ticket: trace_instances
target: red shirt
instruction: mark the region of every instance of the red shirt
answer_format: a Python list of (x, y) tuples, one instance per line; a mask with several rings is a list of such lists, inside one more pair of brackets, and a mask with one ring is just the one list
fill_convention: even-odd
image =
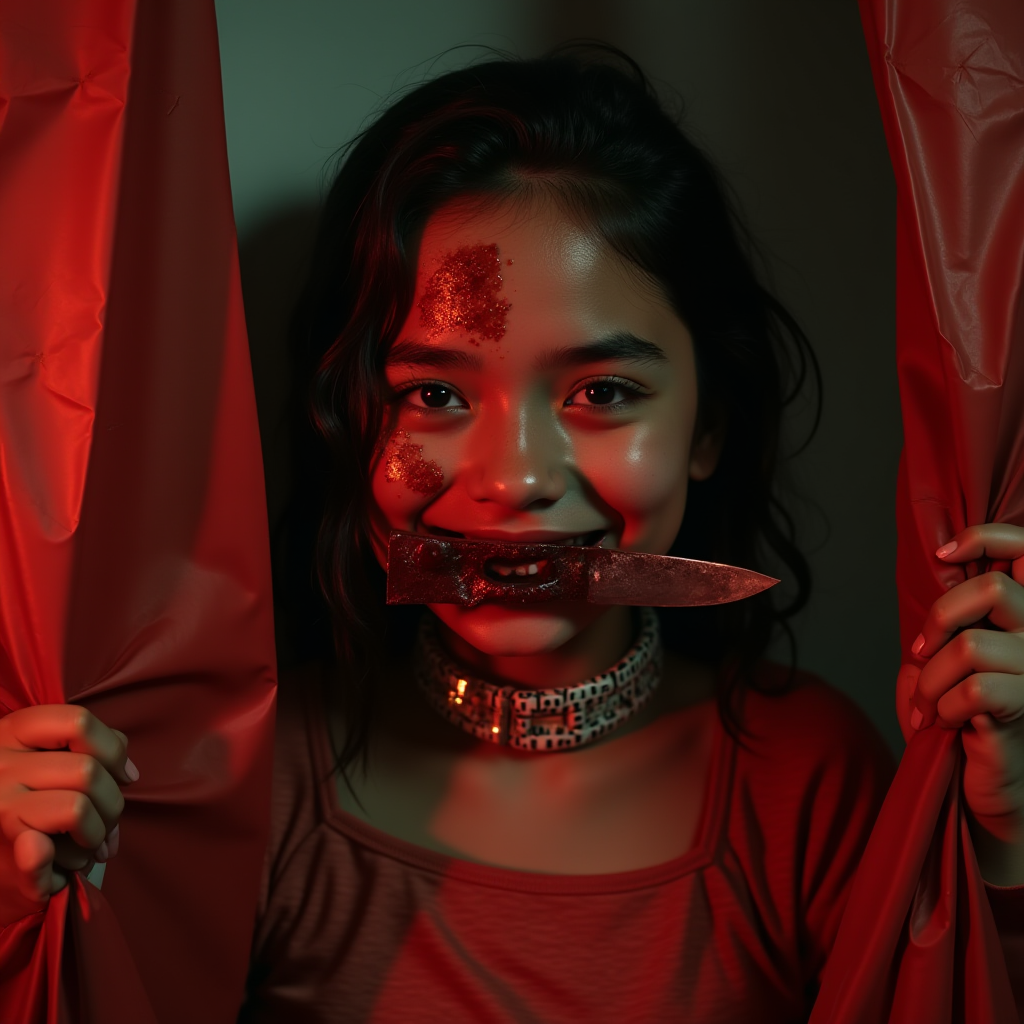
[(844, 907), (850, 882), (893, 772), (893, 759), (874, 727), (851, 701), (813, 678), (803, 677), (796, 690), (781, 696), (746, 695), (742, 746), (717, 725), (701, 821), (692, 850), (658, 867), (605, 875), (572, 876), (531, 873), (464, 862), (390, 837), (338, 808), (323, 715), (284, 696), (278, 726), (272, 839), (255, 935), (248, 998), (239, 1020), (250, 1022), (574, 1022), (788, 1022), (806, 1019)]

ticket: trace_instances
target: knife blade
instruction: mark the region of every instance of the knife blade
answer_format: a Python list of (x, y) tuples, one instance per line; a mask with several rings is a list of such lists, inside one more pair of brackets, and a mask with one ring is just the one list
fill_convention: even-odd
[[(393, 530), (388, 541), (387, 604), (455, 604), (472, 607), (487, 600), (528, 604), (560, 599), (583, 600), (594, 604), (681, 607), (722, 604), (753, 596), (780, 582), (776, 578), (726, 564), (596, 547), (434, 537)], [(500, 575), (495, 565), (536, 565), (538, 571), (529, 575)]]

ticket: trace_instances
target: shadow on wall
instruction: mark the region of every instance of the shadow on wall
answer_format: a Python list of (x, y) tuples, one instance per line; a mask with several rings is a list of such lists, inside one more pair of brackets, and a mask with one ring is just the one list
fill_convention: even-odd
[(306, 273), (316, 228), (318, 210), (315, 204), (298, 204), (281, 208), (271, 213), (239, 239), (239, 262), (263, 455), (269, 520), (272, 537), (281, 520), (289, 487), (286, 417), (290, 376), (287, 348), (288, 322)]
[(289, 319), (306, 275), (316, 229), (319, 207), (314, 203), (287, 205), (271, 212), (239, 238), (239, 262), (262, 449), (274, 580), (274, 610), (278, 664), (283, 669), (292, 666), (295, 660), (280, 591), (280, 561), (283, 550), (282, 532), (290, 485), (288, 411), (291, 377), (287, 343)]

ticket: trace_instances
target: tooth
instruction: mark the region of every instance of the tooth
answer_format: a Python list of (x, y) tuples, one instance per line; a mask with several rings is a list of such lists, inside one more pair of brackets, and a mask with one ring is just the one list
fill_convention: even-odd
[(527, 571), (529, 575), (533, 575), (538, 573), (539, 569), (537, 563), (533, 563), (528, 566)]
[(516, 566), (515, 571), (516, 575), (521, 576), (527, 576), (527, 568), (524, 566)]
[(495, 566), (496, 571), (502, 576), (507, 576), (511, 575), (513, 570), (509, 567)]

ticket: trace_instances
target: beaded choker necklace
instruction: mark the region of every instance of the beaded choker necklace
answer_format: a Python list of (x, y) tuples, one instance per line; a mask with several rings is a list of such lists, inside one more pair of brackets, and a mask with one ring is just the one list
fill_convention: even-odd
[(532, 751), (566, 750), (589, 743), (621, 725), (647, 702), (660, 680), (663, 655), (657, 616), (651, 608), (640, 609), (641, 629), (636, 642), (621, 660), (603, 673), (577, 684), (549, 689), (519, 689), (514, 686), (496, 684), (470, 676), (455, 665), (439, 641), (433, 615), (423, 615), (415, 657), (415, 679), (431, 705), (450, 722), (480, 739)]

